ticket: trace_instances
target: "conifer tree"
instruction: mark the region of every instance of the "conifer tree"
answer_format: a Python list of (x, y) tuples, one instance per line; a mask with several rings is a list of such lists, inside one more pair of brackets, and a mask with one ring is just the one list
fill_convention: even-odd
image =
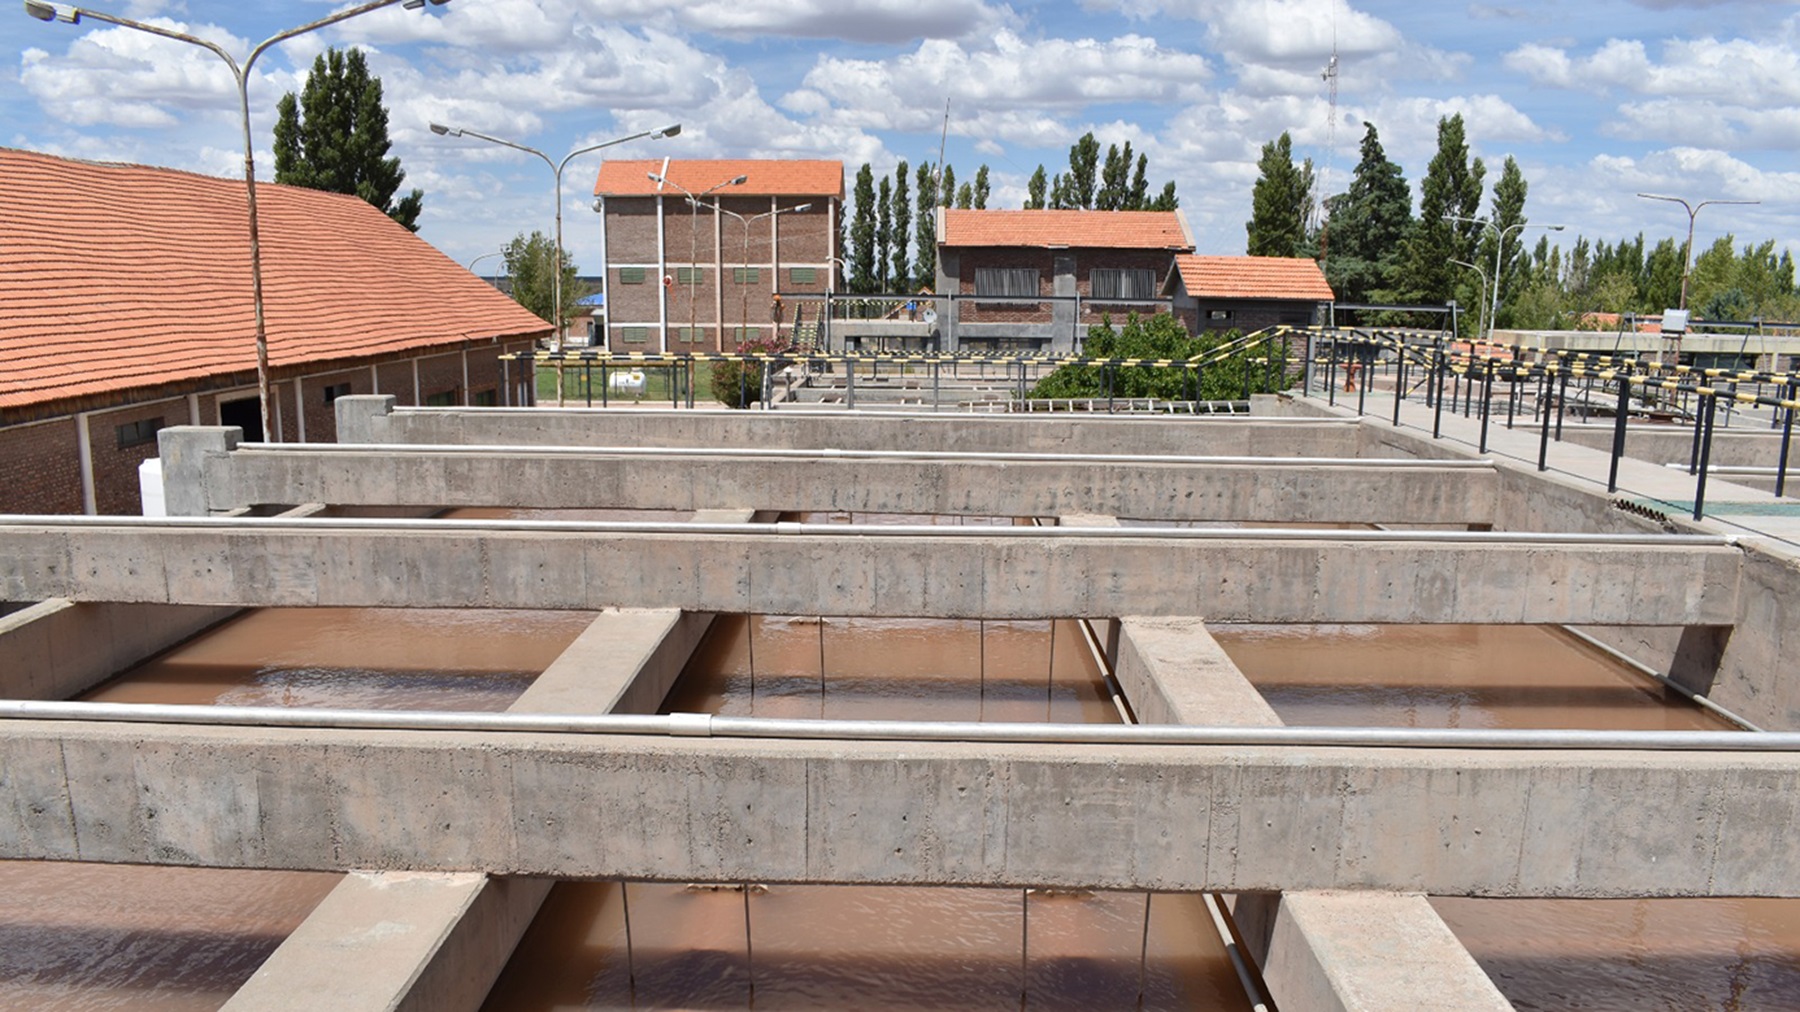
[(1250, 256), (1299, 257), (1308, 242), (1307, 229), (1312, 197), (1313, 173), (1310, 158), (1299, 168), (1293, 163), (1291, 136), (1284, 131), (1278, 139), (1263, 145), (1259, 166), (1260, 175), (1253, 189), (1252, 217), (1246, 224), (1248, 236), (1247, 251)]
[(915, 172), (915, 205), (917, 213), (915, 222), (914, 289), (936, 287), (936, 220), (935, 211), (938, 205), (938, 194), (936, 177), (929, 163), (920, 163)]
[(858, 172), (854, 186), (855, 208), (850, 230), (849, 278), (847, 282), (850, 292), (868, 294), (874, 292), (876, 275), (875, 250), (877, 223), (873, 174), (870, 164), (864, 163)]
[(423, 195), (417, 187), (397, 201), (393, 197), (406, 177), (397, 157), (389, 157), (388, 114), (383, 104), (380, 78), (370, 75), (361, 49), (330, 49), (316, 57), (299, 97), (289, 92), (278, 102), (274, 144), (275, 182), (355, 196), (378, 208), (409, 230), (416, 231)]
[(973, 208), (980, 210), (985, 210), (991, 190), (989, 179), (989, 167), (984, 163), (979, 167), (974, 181), (973, 192)]
[(895, 174), (891, 198), (892, 232), (890, 292), (903, 292), (909, 289), (912, 281), (908, 251), (911, 238), (911, 199), (909, 191), (908, 168), (906, 161), (900, 160)]
[(874, 245), (873, 291), (886, 292), (890, 290), (890, 272), (892, 265), (892, 242), (893, 238), (891, 205), (892, 201), (891, 179), (884, 175), (881, 179), (876, 203), (877, 217)]
[(1044, 166), (1040, 164), (1029, 179), (1027, 186), (1027, 200), (1025, 204), (1025, 209), (1036, 210), (1043, 209), (1047, 206), (1048, 192), (1048, 182)]

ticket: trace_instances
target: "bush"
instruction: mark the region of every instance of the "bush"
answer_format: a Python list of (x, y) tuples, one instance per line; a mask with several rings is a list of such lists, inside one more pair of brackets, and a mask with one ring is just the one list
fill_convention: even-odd
[[(1031, 392), (1033, 398), (1090, 398), (1107, 396), (1109, 371), (1112, 395), (1121, 399), (1144, 398), (1183, 400), (1193, 398), (1196, 372), (1185, 367), (1064, 365), (1042, 379)], [(1115, 331), (1109, 320), (1091, 327), (1083, 350), (1086, 357), (1185, 360), (1204, 355), (1240, 337), (1238, 330), (1192, 337), (1178, 318), (1166, 313), (1143, 317), (1132, 313), (1122, 330)], [(1303, 342), (1286, 350), (1279, 339), (1267, 344), (1254, 344), (1198, 371), (1200, 400), (1230, 400), (1244, 397), (1246, 377), (1251, 392), (1269, 392), (1287, 387), (1289, 355), (1303, 353)], [(1273, 369), (1264, 360), (1272, 353), (1278, 360)]]
[[(733, 360), (712, 362), (711, 377), (711, 389), (714, 399), (730, 407), (744, 409), (762, 398), (764, 363), (754, 361), (742, 362)], [(782, 354), (793, 350), (792, 342), (784, 338), (757, 338), (743, 343), (737, 351), (744, 354)]]

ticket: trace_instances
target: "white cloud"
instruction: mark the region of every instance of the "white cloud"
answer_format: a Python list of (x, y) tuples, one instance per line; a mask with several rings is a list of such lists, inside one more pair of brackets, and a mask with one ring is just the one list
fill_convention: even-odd
[(732, 37), (775, 36), (845, 40), (866, 43), (900, 43), (922, 38), (972, 38), (1017, 20), (1010, 10), (975, 0), (702, 0), (672, 6), (661, 0), (627, 0), (620, 2), (593, 5), (594, 13), (614, 18), (668, 18), (685, 28)]
[(1506, 55), (1504, 65), (1542, 86), (1595, 91), (1613, 89), (1642, 95), (1711, 100), (1749, 107), (1765, 108), (1800, 104), (1800, 50), (1790, 41), (1754, 41), (1743, 39), (1672, 39), (1662, 43), (1660, 59), (1651, 59), (1642, 40), (1611, 39), (1585, 57), (1571, 55), (1567, 49), (1533, 44), (1519, 47)]

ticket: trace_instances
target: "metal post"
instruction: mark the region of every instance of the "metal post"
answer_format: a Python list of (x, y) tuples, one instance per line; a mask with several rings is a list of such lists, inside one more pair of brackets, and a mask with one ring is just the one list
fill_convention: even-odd
[(934, 413), (940, 411), (940, 363), (934, 359), (931, 366), (932, 370), (933, 410)]
[(1396, 427), (1401, 424), (1400, 419), (1402, 402), (1405, 390), (1407, 360), (1404, 345), (1400, 345), (1397, 352), (1398, 365), (1393, 416), (1393, 423)]
[[(1785, 495), (1785, 479), (1788, 465), (1794, 418), (1794, 408), (1790, 406), (1786, 411), (1786, 419), (1784, 425), (1776, 479), (1775, 495), (1779, 498)], [(1791, 380), (1787, 387), (1787, 400), (1791, 403), (1796, 400), (1796, 392), (1800, 385)]]
[(1492, 359), (1488, 359), (1485, 364), (1485, 371), (1483, 383), (1483, 406), (1480, 415), (1480, 429), (1479, 452), (1485, 454), (1488, 448), (1488, 440), (1491, 409), (1491, 398), (1494, 368)]
[(1434, 352), (1434, 373), (1432, 380), (1436, 388), (1435, 393), (1433, 435), (1434, 439), (1441, 438), (1441, 423), (1443, 411), (1443, 375), (1445, 367), (1445, 362), (1440, 345)]
[(1617, 406), (1608, 483), (1608, 494), (1617, 492), (1617, 479), (1620, 461), (1624, 453), (1626, 440), (1629, 411), (1630, 379), (1625, 375), (1619, 375), (1619, 398)]
[(1330, 355), (1328, 361), (1326, 375), (1327, 383), (1328, 405), (1335, 406), (1337, 361), (1339, 345), (1339, 338), (1334, 334), (1331, 345)]
[(1537, 469), (1541, 472), (1547, 470), (1547, 454), (1551, 425), (1551, 413), (1549, 409), (1548, 399), (1554, 382), (1554, 376), (1546, 370), (1539, 395), (1541, 420), (1540, 448)]
[(1557, 401), (1557, 413), (1555, 439), (1561, 443), (1563, 431), (1563, 421), (1566, 414), (1566, 402), (1569, 373), (1565, 370), (1559, 373), (1559, 391)]
[(1705, 437), (1702, 445), (1696, 487), (1693, 519), (1699, 522), (1703, 517), (1703, 512), (1706, 480), (1714, 430), (1717, 402), (1717, 394), (1706, 397), (1705, 420)]
[(1362, 381), (1359, 386), (1357, 412), (1360, 417), (1364, 412), (1368, 392), (1372, 383), (1372, 362), (1365, 360), (1369, 357), (1366, 354), (1367, 344), (1359, 352), (1358, 356), (1359, 360), (1363, 360), (1360, 374)]
[(609, 391), (610, 387), (609, 374), (609, 367), (607, 362), (603, 361), (601, 365), (602, 379), (602, 404), (603, 408), (609, 406)]
[(1520, 394), (1519, 383), (1519, 359), (1516, 355), (1510, 366), (1508, 396), (1508, 410), (1507, 427), (1509, 431), (1514, 428), (1518, 403)]
[(502, 358), (501, 362), (503, 369), (503, 382), (502, 386), (503, 396), (503, 406), (511, 406), (511, 392), (510, 381), (511, 383), (510, 370), (511, 360), (506, 358)]
[(1689, 469), (1690, 476), (1697, 474), (1701, 450), (1702, 436), (1702, 428), (1701, 419), (1696, 408), (1695, 416), (1693, 421), (1694, 433), (1690, 454)]

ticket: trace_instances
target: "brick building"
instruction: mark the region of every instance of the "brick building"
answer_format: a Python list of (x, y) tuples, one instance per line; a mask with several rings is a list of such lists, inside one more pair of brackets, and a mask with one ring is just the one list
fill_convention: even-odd
[(1088, 327), (1108, 315), (1116, 319), (1135, 311), (1141, 315), (1168, 310), (1169, 302), (1160, 292), (1178, 254), (1192, 252), (1195, 241), (1180, 212), (1052, 210), (941, 210), (938, 226), (938, 288), (942, 326), (943, 348), (1071, 350)]
[(1163, 289), (1192, 333), (1236, 329), (1246, 333), (1280, 324), (1307, 325), (1324, 322), (1325, 308), (1336, 298), (1317, 262), (1304, 258), (1179, 255)]
[[(261, 439), (244, 183), (152, 167), (75, 161), (0, 147), (0, 513), (138, 513), (137, 466), (157, 452), (156, 430), (172, 424), (240, 424), (251, 442)], [(502, 395), (501, 351), (526, 349), (550, 327), (373, 207), (357, 198), (270, 184), (257, 187), (275, 440), (331, 441), (335, 434), (332, 401), (343, 394), (392, 393), (404, 404), (482, 405), (520, 398)]]
[[(606, 345), (615, 351), (726, 351), (746, 340), (771, 334), (775, 293), (825, 293), (830, 286), (844, 191), (842, 162), (811, 160), (612, 160), (603, 163), (594, 188), (602, 218), (602, 250), (607, 298)], [(781, 324), (784, 335), (794, 323), (794, 306), (783, 307)], [(744, 183), (721, 186), (741, 175)]]

